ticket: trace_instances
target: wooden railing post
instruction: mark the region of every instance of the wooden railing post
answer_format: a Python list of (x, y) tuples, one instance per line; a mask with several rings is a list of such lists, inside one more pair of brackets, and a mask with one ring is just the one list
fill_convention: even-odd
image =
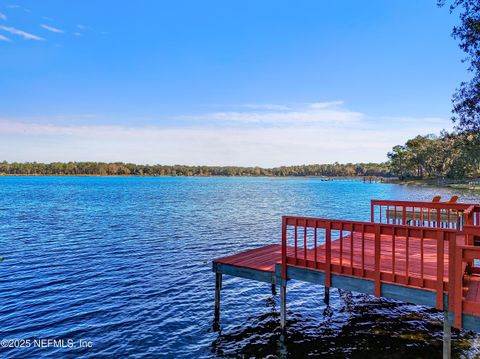
[(455, 275), (455, 263), (456, 241), (456, 235), (449, 233), (448, 238), (449, 245), (448, 278), (448, 308), (450, 312), (454, 312), (455, 290), (455, 284), (456, 280)]
[(454, 326), (460, 330), (462, 326), (462, 319), (463, 285), (463, 273), (462, 269), (463, 259), (463, 252), (461, 247), (456, 246), (455, 251), (455, 282), (454, 297), (455, 295), (454, 304)]
[(287, 217), (283, 215), (282, 220), (282, 270), (281, 274), (283, 279), (287, 280)]
[(375, 219), (374, 216), (374, 204), (372, 200), (371, 203), (371, 222), (373, 223)]
[(380, 257), (381, 244), (380, 239), (381, 241), (381, 226), (376, 224), (375, 229), (375, 245), (374, 252), (375, 262), (374, 266), (375, 270), (374, 293), (375, 296), (380, 297), (381, 295), (381, 284), (380, 280), (381, 276), (380, 269), (380, 261), (381, 255)]
[(436, 309), (440, 310), (444, 310), (444, 294), (443, 296), (444, 290), (444, 248), (445, 232), (441, 231), (442, 232), (437, 232), (438, 236), (437, 241), (437, 277), (436, 300)]
[(326, 256), (325, 267), (325, 287), (328, 288), (331, 286), (331, 223), (329, 220), (326, 227)]

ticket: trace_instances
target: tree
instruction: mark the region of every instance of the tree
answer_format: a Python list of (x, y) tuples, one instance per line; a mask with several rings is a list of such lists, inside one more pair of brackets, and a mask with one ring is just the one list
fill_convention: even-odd
[(456, 129), (460, 132), (480, 132), (480, 2), (477, 0), (438, 0), (437, 2), (440, 7), (444, 6), (446, 2), (450, 2), (450, 13), (457, 9), (461, 9), (460, 17), (461, 25), (453, 27), (452, 36), (459, 41), (459, 46), (467, 55), (463, 61), (469, 63), (468, 70), (473, 74), (473, 78), (469, 81), (462, 82), (455, 92), (452, 98), (453, 108), (452, 112), (453, 114), (452, 120), (456, 123)]
[(391, 162), (390, 165), (393, 173), (397, 174), (401, 180), (410, 175), (411, 175), (411, 168), (412, 160), (411, 162), (412, 155), (410, 151), (405, 146), (397, 145), (393, 147), (392, 152), (389, 152), (387, 155)]

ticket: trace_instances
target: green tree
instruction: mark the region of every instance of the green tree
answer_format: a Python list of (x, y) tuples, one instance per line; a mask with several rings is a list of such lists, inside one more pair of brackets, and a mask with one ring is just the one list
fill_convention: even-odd
[(449, 9), (451, 13), (459, 8), (461, 25), (453, 27), (452, 36), (459, 41), (459, 47), (466, 53), (466, 57), (463, 61), (469, 63), (468, 69), (472, 74), (472, 78), (468, 81), (461, 82), (460, 86), (456, 90), (452, 98), (453, 106), (453, 120), (456, 124), (457, 130), (463, 132), (476, 132), (480, 131), (480, 2), (477, 0), (437, 0), (438, 5), (442, 7), (447, 3), (450, 3)]

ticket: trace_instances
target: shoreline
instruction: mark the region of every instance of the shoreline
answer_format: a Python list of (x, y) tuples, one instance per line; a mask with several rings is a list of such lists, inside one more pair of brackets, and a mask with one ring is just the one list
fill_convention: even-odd
[(320, 179), (324, 181), (354, 181), (368, 183), (370, 178), (373, 178), (371, 183), (392, 184), (410, 186), (414, 186), (440, 188), (448, 188), (462, 190), (480, 191), (480, 183), (470, 184), (468, 180), (441, 183), (441, 179), (420, 179), (400, 180), (390, 177), (368, 176), (316, 176), (312, 175), (298, 176), (271, 176), (265, 175), (251, 176), (231, 175), (233, 176), (223, 175), (163, 175), (127, 174), (123, 175), (113, 174), (10, 174), (0, 173), (0, 178), (3, 177), (111, 177), (115, 178), (126, 177), (149, 178), (258, 178), (281, 179)]
[(413, 179), (409, 180), (404, 180), (402, 181), (398, 180), (387, 182), (393, 184), (415, 186), (433, 187), (442, 188), (447, 188), (463, 190), (467, 190), (480, 191), (480, 182), (473, 184), (471, 184), (469, 180), (459, 180), (448, 183), (448, 180), (443, 183), (441, 179)]

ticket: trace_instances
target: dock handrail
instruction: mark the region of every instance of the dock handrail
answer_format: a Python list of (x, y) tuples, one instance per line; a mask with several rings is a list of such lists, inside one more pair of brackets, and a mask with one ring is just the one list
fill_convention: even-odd
[(463, 223), (466, 223), (466, 217), (465, 212), (472, 207), (472, 204), (462, 203), (436, 202), (404, 201), (388, 200), (371, 200), (371, 222), (411, 225), (422, 227), (427, 227), (448, 228), (461, 230)]
[[(324, 271), (325, 275), (325, 286), (330, 288), (332, 273), (348, 275), (372, 280), (374, 284), (374, 295), (381, 296), (381, 283), (389, 283), (412, 286), (434, 291), (436, 295), (436, 309), (444, 310), (444, 294), (448, 295), (449, 308), (458, 316), (458, 306), (461, 314), (462, 297), (458, 295), (458, 287), (462, 282), (463, 278), (457, 266), (468, 261), (472, 250), (480, 254), (480, 248), (465, 247), (465, 239), (456, 229), (417, 226), (327, 219), (323, 218), (284, 216), (282, 220), (282, 277), (287, 280), (287, 266), (295, 266)], [(435, 259), (424, 255), (426, 246), (436, 251)], [(373, 248), (373, 261), (371, 253), (366, 253), (365, 245), (368, 240)], [(455, 322), (455, 326), (461, 327), (461, 318)], [(445, 264), (445, 257), (449, 259), (447, 271)], [(386, 252), (391, 253), (391, 257), (385, 257)], [(427, 266), (430, 273), (425, 273)], [(457, 208), (463, 208), (456, 204)]]
[(463, 289), (465, 270), (467, 266), (467, 273), (480, 272), (480, 268), (474, 266), (475, 260), (480, 260), (480, 247), (471, 245), (457, 245), (455, 248), (455, 270), (454, 268), (455, 278), (453, 292), (454, 298), (448, 308), (454, 313), (454, 326), (458, 328), (462, 328), (462, 314), (465, 313), (476, 312), (480, 311), (480, 303), (478, 302), (469, 300), (468, 295), (464, 297)]

